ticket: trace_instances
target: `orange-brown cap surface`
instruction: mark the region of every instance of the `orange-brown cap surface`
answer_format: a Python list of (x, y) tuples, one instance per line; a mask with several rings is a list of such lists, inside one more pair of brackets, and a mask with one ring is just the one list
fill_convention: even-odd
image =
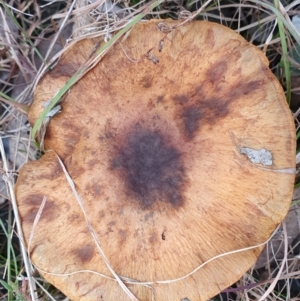
[[(193, 301), (206, 300), (238, 280), (255, 261), (263, 247), (249, 248), (265, 242), (287, 213), (292, 195), (295, 163), (295, 141), (293, 120), (280, 85), (268, 68), (268, 61), (260, 51), (233, 31), (220, 25), (207, 22), (192, 22), (173, 29), (167, 34), (158, 29), (159, 19), (136, 25), (125, 40), (115, 45), (96, 66), (83, 77), (69, 92), (61, 104), (62, 111), (50, 121), (45, 138), (45, 150), (54, 150), (63, 162), (82, 201), (87, 218), (91, 224), (90, 228), (54, 152), (48, 151), (42, 158), (23, 167), (15, 189), (27, 244), (33, 229), (33, 224), (43, 199), (47, 198), (30, 243), (30, 256), (45, 278), (74, 300), (89, 300), (121, 301), (130, 299), (111, 274), (91, 233), (91, 227), (111, 267), (140, 301)], [(67, 51), (53, 71), (45, 75), (35, 91), (35, 99), (30, 112), (30, 123), (34, 123), (42, 112), (46, 101), (50, 99), (88, 58), (94, 47), (94, 40), (83, 40)], [(179, 22), (166, 20), (164, 25), (171, 27)], [(250, 249), (221, 256), (219, 255), (245, 248)]]

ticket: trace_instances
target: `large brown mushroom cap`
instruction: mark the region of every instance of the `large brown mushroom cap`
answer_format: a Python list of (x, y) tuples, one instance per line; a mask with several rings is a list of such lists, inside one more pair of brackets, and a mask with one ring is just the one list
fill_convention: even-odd
[[(45, 144), (46, 150), (54, 150), (63, 161), (83, 202), (87, 217), (111, 266), (140, 301), (179, 301), (185, 298), (191, 301), (206, 300), (239, 279), (256, 260), (262, 246), (211, 259), (224, 253), (255, 246), (264, 243), (286, 214), (289, 207), (293, 189), (295, 158), (295, 142), (293, 121), (281, 87), (269, 69), (267, 60), (263, 54), (239, 35), (220, 25), (207, 22), (192, 22), (170, 31), (167, 35), (158, 29), (158, 19), (134, 27), (127, 39), (114, 46), (97, 65), (72, 88), (62, 103), (62, 112), (52, 119), (47, 129)], [(16, 187), (17, 198), (27, 244), (33, 229), (33, 223), (44, 197), (48, 198), (29, 245), (31, 258), (46, 279), (60, 289), (73, 300), (130, 300), (108, 269), (89, 230), (86, 220), (54, 152), (49, 151), (39, 160), (22, 167)], [(88, 58), (94, 46), (94, 40), (83, 40), (67, 51), (53, 71), (44, 76), (35, 93), (35, 99), (30, 112), (30, 123), (34, 123), (43, 110), (45, 102), (50, 99)], [(268, 160), (252, 159), (266, 152)], [(170, 27), (179, 23), (169, 20), (164, 22)], [(158, 45), (163, 37), (165, 42), (161, 50)], [(159, 63), (153, 64), (150, 57), (159, 59)], [(148, 287), (138, 282), (149, 282)]]

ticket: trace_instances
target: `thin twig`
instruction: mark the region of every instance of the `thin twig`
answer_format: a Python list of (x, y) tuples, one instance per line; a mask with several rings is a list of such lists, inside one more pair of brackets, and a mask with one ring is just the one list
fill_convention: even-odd
[(280, 278), (280, 276), (282, 273), (287, 259), (288, 249), (288, 241), (287, 236), (286, 225), (285, 220), (282, 224), (283, 228), (284, 238), (284, 259), (281, 264), (281, 266), (275, 278), (272, 283), (262, 296), (260, 297), (258, 301), (262, 301), (266, 300), (267, 296), (273, 291), (276, 285)]
[(57, 154), (54, 152), (60, 164), (65, 176), (72, 191), (84, 215), (86, 223), (99, 252), (103, 259), (106, 265), (120, 286), (122, 288), (132, 301), (139, 301), (125, 285), (124, 283), (116, 273), (111, 266), (107, 258), (102, 249), (99, 241), (95, 231), (94, 230), (90, 222), (85, 210), (84, 205), (80, 196), (76, 190), (75, 185), (73, 181), (67, 171), (63, 163)]

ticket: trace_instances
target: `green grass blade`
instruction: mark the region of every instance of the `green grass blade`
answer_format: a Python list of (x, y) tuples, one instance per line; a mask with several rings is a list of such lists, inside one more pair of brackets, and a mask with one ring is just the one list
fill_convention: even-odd
[(9, 293), (11, 293), (13, 291), (13, 287), (11, 286), (6, 282), (0, 279), (0, 282), (3, 286), (8, 292)]
[(12, 98), (0, 91), (0, 98), (2, 98), (1, 101), (3, 101), (3, 102), (19, 109), (25, 113), (27, 114), (29, 110), (29, 106), (22, 104), (18, 102)]
[[(80, 68), (66, 83), (58, 92), (53, 98), (50, 103), (40, 116), (34, 125), (32, 132), (32, 137), (35, 138), (37, 132), (40, 128), (44, 119), (51, 110), (59, 101), (63, 96), (81, 77), (84, 73), (84, 68)], [(129, 22), (127, 26), (126, 26), (121, 30), (112, 38), (96, 52), (96, 56), (100, 56), (103, 53), (112, 45), (124, 34), (150, 12), (162, 2), (158, 0), (150, 5), (145, 11), (139, 14)]]
[[(285, 31), (284, 26), (282, 20), (279, 18), (277, 19), (278, 23), (279, 33), (281, 42), (282, 50), (282, 60), (284, 69), (284, 73), (286, 82), (286, 96), (288, 104), (290, 105), (291, 99), (291, 79), (290, 66), (290, 62), (288, 56), (288, 49), (286, 41)], [(279, 2), (278, 0), (274, 0), (275, 2), (275, 6), (278, 10), (279, 8)]]
[[(11, 252), (13, 259), (13, 269), (15, 273), (16, 278), (19, 274), (19, 268), (18, 268), (16, 255), (14, 251), (13, 245), (10, 242), (10, 249), (12, 253)], [(4, 233), (7, 238), (8, 240), (10, 236), (9, 237), (9, 232), (6, 230), (2, 220), (0, 218), (0, 225)]]
[(281, 21), (283, 24), (285, 26), (296, 41), (299, 45), (300, 43), (300, 35), (298, 31), (287, 21), (283, 15), (277, 8), (270, 4), (266, 2), (263, 2), (259, 0), (251, 0), (251, 2), (261, 6), (270, 10), (276, 15), (277, 19)]
[[(10, 234), (11, 236), (10, 226), (8, 226), (8, 231), (6, 231), (5, 227), (2, 221), (3, 220), (0, 220), (0, 224), (7, 238), (7, 254), (6, 263), (7, 271), (6, 269), (7, 276), (7, 284), (5, 281), (1, 281), (1, 284), (6, 288), (8, 292), (7, 299), (8, 301), (12, 301), (12, 293), (13, 289), (8, 283), (12, 283), (11, 276), (11, 256), (10, 258), (11, 252), (10, 254), (11, 248), (11, 243)], [(8, 213), (9, 214), (8, 219), (8, 225), (10, 225), (11, 219), (11, 210), (9, 210)]]

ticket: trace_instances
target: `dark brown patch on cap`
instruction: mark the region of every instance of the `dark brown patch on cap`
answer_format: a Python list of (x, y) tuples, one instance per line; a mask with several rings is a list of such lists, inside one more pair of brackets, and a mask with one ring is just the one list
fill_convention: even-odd
[(224, 75), (228, 67), (227, 63), (223, 61), (219, 61), (211, 66), (212, 67), (208, 70), (207, 75), (208, 79), (213, 83), (216, 83), (224, 79)]
[(89, 139), (90, 137), (90, 132), (87, 130), (83, 132), (83, 135), (85, 139)]
[(234, 69), (232, 73), (233, 76), (241, 76), (242, 74), (242, 69), (243, 68), (239, 67), (235, 69)]
[(126, 242), (127, 236), (127, 231), (122, 229), (119, 229), (118, 233), (120, 240), (121, 244), (122, 243)]
[(214, 47), (215, 43), (215, 41), (214, 32), (212, 28), (210, 28), (206, 31), (205, 40), (205, 47), (207, 47), (212, 49)]
[(155, 108), (156, 104), (157, 103), (153, 102), (153, 101), (151, 98), (148, 102), (147, 106), (150, 111), (151, 109)]
[(26, 197), (24, 201), (22, 201), (25, 205), (29, 207), (32, 206), (32, 207), (39, 206), (42, 204), (43, 198), (46, 196), (42, 194), (34, 194), (32, 195), (28, 195), (30, 196)]
[(234, 99), (238, 98), (242, 96), (247, 95), (260, 88), (261, 85), (263, 85), (263, 82), (260, 80), (253, 80), (255, 81), (246, 82), (242, 82), (237, 85), (234, 87), (233, 88), (231, 92), (228, 96)]
[(173, 95), (173, 99), (175, 103), (175, 104), (184, 105), (188, 103), (189, 99), (187, 95), (179, 94), (174, 96)]
[(110, 227), (114, 226), (115, 224), (116, 226), (116, 221), (113, 221), (109, 222), (107, 226)]
[(73, 251), (79, 259), (82, 262), (80, 263), (85, 263), (90, 261), (93, 257), (95, 252), (94, 251), (94, 247), (89, 244), (87, 244), (87, 245), (79, 249), (77, 249)]
[(122, 142), (118, 141), (114, 149), (114, 153), (110, 162), (110, 169), (125, 185), (125, 192), (129, 199), (137, 200), (143, 209), (148, 208), (159, 201), (163, 201), (168, 203), (175, 207), (179, 207), (183, 205), (183, 188), (186, 183), (186, 173), (182, 156), (180, 150), (169, 141), (167, 136), (161, 133), (160, 130), (152, 130), (134, 125), (127, 134), (122, 134)]
[(98, 214), (99, 218), (101, 219), (105, 217), (105, 213), (102, 209)]
[(55, 179), (59, 177), (62, 173), (62, 169), (58, 160), (56, 160), (53, 162), (45, 164), (44, 171), (42, 174), (39, 174), (39, 179), (45, 179), (50, 181)]
[(86, 187), (87, 194), (91, 194), (94, 198), (96, 198), (100, 197), (102, 193), (102, 189), (100, 184), (98, 183), (89, 183)]
[(75, 165), (71, 165), (70, 170), (69, 168), (69, 173), (72, 179), (75, 179), (82, 175), (84, 172), (85, 171), (83, 167), (82, 167), (77, 164)]
[(52, 221), (56, 218), (59, 213), (57, 206), (56, 206), (54, 201), (52, 201), (46, 196), (42, 194), (38, 194), (34, 195), (30, 195), (23, 201), (26, 206), (26, 208), (28, 208), (26, 213), (22, 215), (22, 221), (27, 222), (31, 224), (33, 224), (34, 221), (41, 206), (44, 197), (47, 197), (47, 199), (44, 207), (41, 213), (40, 220), (51, 221)]
[(154, 215), (154, 212), (148, 212), (146, 215), (145, 213), (144, 220), (141, 221), (143, 222), (147, 222), (148, 220), (152, 220)]
[(152, 82), (153, 78), (152, 75), (147, 75), (143, 77), (140, 82), (144, 88), (150, 88), (152, 86)]
[(158, 104), (164, 102), (164, 96), (158, 96), (156, 102)]
[(81, 216), (77, 214), (73, 213), (71, 215), (70, 213), (67, 217), (67, 220), (72, 223), (77, 222), (80, 220)]
[(93, 158), (87, 162), (89, 168), (91, 169), (95, 166), (101, 162), (96, 158)]
[(114, 231), (113, 229), (116, 224), (116, 221), (112, 221), (108, 223), (107, 226), (107, 233), (111, 232), (115, 232)]
[[(49, 71), (51, 72), (49, 73), (52, 78), (58, 78), (62, 76), (69, 77), (73, 76), (80, 66), (80, 64), (74, 60), (75, 61), (69, 62), (68, 61), (68, 60), (62, 58), (58, 63), (53, 70)], [(68, 54), (66, 53), (65, 52), (64, 57)]]
[(149, 239), (149, 243), (152, 244), (156, 243), (158, 240), (158, 236), (157, 232), (152, 232), (152, 233)]
[(71, 177), (71, 178), (75, 179), (80, 176), (84, 173), (84, 168), (78, 164), (75, 159), (74, 161), (72, 156), (70, 156), (64, 161), (67, 170)]
[(201, 116), (201, 110), (199, 107), (195, 106), (188, 106), (183, 112), (180, 117), (182, 119), (185, 135), (188, 139), (189, 140), (193, 139), (198, 129), (199, 129)]
[(221, 80), (224, 82), (225, 74), (227, 67), (226, 62), (213, 65), (216, 66), (209, 71), (209, 79), (190, 92), (185, 95), (177, 95), (173, 97), (177, 106), (175, 110), (175, 117), (174, 117), (183, 136), (185, 141), (191, 141), (203, 125), (207, 124), (211, 125), (218, 122), (223, 118), (227, 116), (230, 110), (229, 105), (234, 101), (240, 98), (242, 98), (260, 88), (263, 82), (258, 80), (246, 81), (249, 79), (243, 78), (244, 82), (240, 82), (230, 88), (230, 86), (224, 87), (222, 93), (218, 93), (218, 83), (212, 88), (215, 93), (215, 98), (213, 95), (208, 98), (205, 91), (212, 81)]
[[(62, 152), (60, 153), (59, 154), (62, 160), (63, 160), (69, 156), (73, 151), (75, 147), (78, 143), (82, 135), (82, 131), (83, 129), (79, 127), (76, 127), (72, 120), (63, 120), (60, 134), (62, 135), (63, 143)], [(58, 151), (56, 146), (50, 145), (50, 148), (55, 148), (57, 152)], [(50, 143), (52, 141), (48, 140), (49, 144)], [(70, 128), (72, 128), (72, 131), (70, 131)], [(48, 143), (47, 146), (48, 148)]]
[(112, 122), (112, 121), (109, 117), (106, 121), (104, 133), (104, 139), (110, 139), (114, 137), (115, 135), (115, 131), (117, 130), (113, 127)]
[(197, 99), (195, 92), (191, 97), (190, 105), (185, 106), (178, 108), (177, 112), (178, 112), (175, 116), (176, 121), (185, 141), (191, 141), (196, 135), (201, 126), (205, 124), (212, 124), (217, 122), (221, 118), (226, 116), (229, 111), (228, 107), (229, 101), (225, 99), (211, 99), (205, 100)]

